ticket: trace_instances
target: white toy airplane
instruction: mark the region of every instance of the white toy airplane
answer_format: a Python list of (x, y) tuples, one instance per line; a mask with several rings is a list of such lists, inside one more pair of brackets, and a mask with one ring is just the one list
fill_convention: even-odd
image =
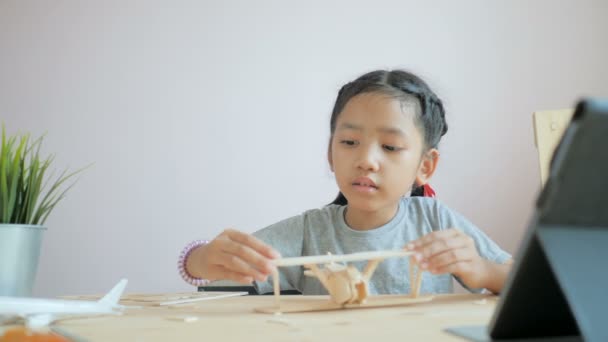
[(18, 318), (23, 319), (25, 324), (29, 329), (37, 331), (46, 330), (51, 323), (58, 319), (73, 316), (85, 316), (105, 314), (120, 314), (124, 306), (117, 304), (127, 284), (127, 279), (122, 279), (119, 283), (112, 288), (104, 297), (97, 301), (68, 300), (13, 297), (0, 297), (0, 317), (9, 319)]

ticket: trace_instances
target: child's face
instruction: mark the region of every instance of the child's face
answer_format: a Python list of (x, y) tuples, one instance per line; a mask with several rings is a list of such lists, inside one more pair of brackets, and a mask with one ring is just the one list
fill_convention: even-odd
[(434, 164), (430, 173), (424, 156), (429, 154), (423, 151), (424, 145), (422, 133), (414, 122), (417, 104), (413, 100), (405, 104), (398, 100), (380, 93), (362, 93), (349, 100), (338, 118), (329, 154), (329, 160), (340, 190), (348, 200), (349, 206), (367, 211), (373, 211), (396, 205), (401, 197), (409, 192), (415, 183), (423, 184), (432, 174)]

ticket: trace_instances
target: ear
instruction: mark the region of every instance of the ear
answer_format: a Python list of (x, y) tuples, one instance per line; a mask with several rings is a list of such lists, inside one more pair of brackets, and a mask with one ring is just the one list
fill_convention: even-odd
[(416, 185), (421, 186), (429, 182), (435, 171), (438, 164), (440, 155), (437, 149), (433, 148), (426, 152), (423, 156), (417, 173), (416, 180)]

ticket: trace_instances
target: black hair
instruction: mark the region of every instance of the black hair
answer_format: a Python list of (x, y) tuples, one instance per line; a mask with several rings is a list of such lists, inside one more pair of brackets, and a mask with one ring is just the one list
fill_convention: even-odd
[[(417, 101), (419, 105), (419, 113), (415, 119), (415, 123), (422, 128), (424, 141), (425, 149), (437, 148), (441, 137), (447, 133), (448, 127), (445, 118), (445, 113), (442, 102), (426, 83), (419, 77), (409, 72), (402, 70), (377, 70), (364, 74), (355, 80), (344, 85), (340, 90), (335, 102), (330, 121), (330, 134), (329, 147), (330, 149), (336, 126), (338, 117), (350, 99), (360, 94), (367, 93), (382, 93), (404, 102)], [(346, 205), (348, 201), (340, 191), (338, 195), (331, 204)], [(422, 196), (423, 192), (422, 186), (412, 189), (411, 196)]]

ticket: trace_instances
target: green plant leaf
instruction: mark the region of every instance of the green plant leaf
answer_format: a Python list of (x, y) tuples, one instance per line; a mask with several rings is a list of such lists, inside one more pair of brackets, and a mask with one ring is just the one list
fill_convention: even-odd
[(8, 185), (9, 169), (9, 163), (10, 155), (12, 148), (12, 144), (13, 138), (9, 138), (7, 142), (5, 127), (3, 123), (2, 132), (2, 139), (0, 155), (0, 219), (4, 222), (8, 221), (11, 217), (8, 217), (9, 203)]
[(42, 159), (40, 152), (44, 136), (43, 135), (32, 141), (29, 134), (18, 136), (7, 136), (4, 123), (2, 125), (2, 139), (0, 143), (0, 223), (43, 224), (55, 207), (66, 195), (76, 182), (66, 186), (66, 182), (90, 166), (68, 173), (66, 169), (54, 180), (54, 170), (49, 169), (54, 160), (54, 155)]
[(17, 192), (19, 179), (22, 171), (19, 166), (21, 161), (22, 153), (26, 145), (28, 140), (28, 135), (21, 137), (19, 145), (15, 153), (10, 171), (9, 185), (8, 204), (8, 208), (7, 219), (9, 222), (12, 221), (13, 214), (18, 195)]
[(35, 158), (32, 162), (32, 170), (30, 170), (30, 188), (28, 192), (31, 196), (27, 204), (26, 224), (35, 224), (33, 220), (35, 213), (36, 206), (41, 192), (41, 188), (44, 177), (46, 170), (50, 164), (48, 160), (43, 161), (41, 165), (39, 159)]
[[(24, 222), (24, 212), (25, 214), (24, 206), (25, 198), (27, 190), (25, 179), (26, 172), (25, 171), (25, 157), (23, 156), (19, 163), (19, 167), (21, 171), (20, 176), (18, 180), (18, 186), (17, 197), (15, 205), (14, 216), (9, 222), (14, 223)], [(27, 153), (27, 148), (24, 154)]]

